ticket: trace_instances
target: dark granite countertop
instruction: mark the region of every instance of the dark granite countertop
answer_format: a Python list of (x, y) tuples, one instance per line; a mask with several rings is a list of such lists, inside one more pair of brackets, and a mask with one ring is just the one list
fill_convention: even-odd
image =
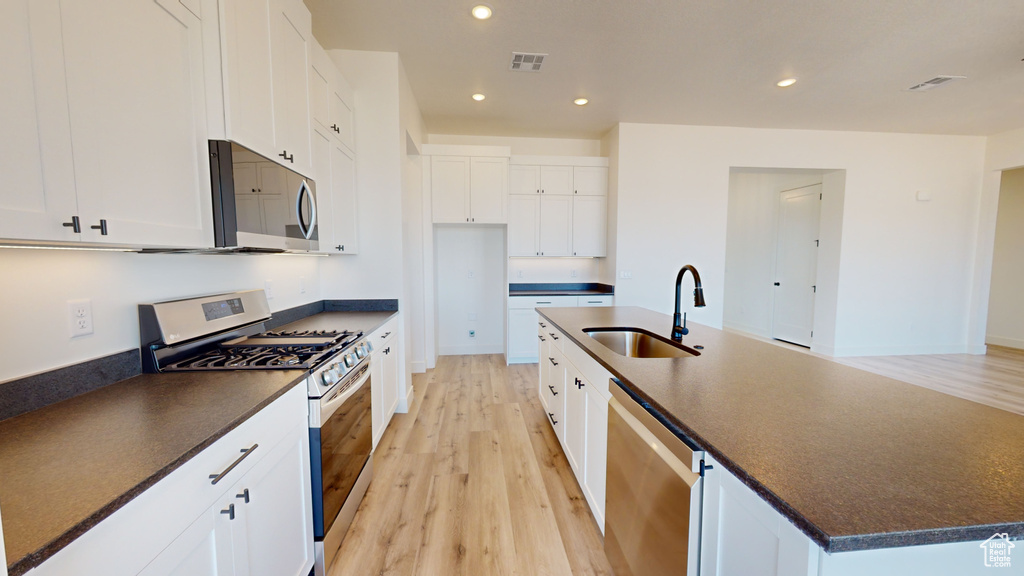
[(574, 296), (605, 295), (614, 295), (614, 286), (598, 283), (514, 283), (509, 285), (509, 296), (524, 296), (528, 297), (547, 296), (559, 296), (563, 295)]
[[(296, 384), (304, 381), (306, 370), (251, 370), (142, 374), (0, 422), (0, 506), (9, 575), (19, 576), (49, 557), (266, 406)], [(345, 329), (370, 333), (397, 313), (393, 311), (357, 312), (324, 312), (286, 324), (280, 329)]]
[(835, 363), (828, 360), (690, 322), (683, 344), (706, 346), (699, 357), (671, 359), (638, 359), (619, 356), (585, 335), (582, 330), (593, 327), (639, 327), (668, 338), (671, 328), (671, 317), (638, 307), (598, 307), (594, 308), (540, 308), (536, 310), (609, 371), (662, 422), (709, 453), (828, 552), (837, 552), (986, 539), (996, 532), (1008, 532), (1014, 540), (1024, 536), (1024, 417)]

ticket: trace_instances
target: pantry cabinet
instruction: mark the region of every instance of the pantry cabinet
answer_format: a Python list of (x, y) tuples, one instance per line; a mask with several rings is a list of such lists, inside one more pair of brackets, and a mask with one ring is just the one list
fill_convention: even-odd
[(312, 154), (308, 72), (310, 68), (311, 16), (301, 0), (256, 0), (255, 4), (246, 0), (222, 0), (223, 17), (218, 38), (209, 39), (222, 43), (224, 58), (225, 130), (228, 139), (235, 141), (304, 175), (312, 175)]
[(0, 237), (36, 241), (67, 241), (145, 246), (203, 247), (212, 244), (212, 208), (210, 204), (202, 30), (199, 17), (182, 3), (169, 0), (69, 2), (13, 2), (4, 4), (3, 44), (6, 49), (5, 86), (13, 96), (2, 113), (16, 134), (4, 133), (4, 168), (0, 175)]
[[(539, 157), (514, 157), (509, 169), (510, 185), (508, 227), (508, 243), (509, 257), (558, 257), (563, 256), (602, 257), (607, 255), (607, 158)], [(550, 165), (544, 163), (577, 162), (598, 165)]]

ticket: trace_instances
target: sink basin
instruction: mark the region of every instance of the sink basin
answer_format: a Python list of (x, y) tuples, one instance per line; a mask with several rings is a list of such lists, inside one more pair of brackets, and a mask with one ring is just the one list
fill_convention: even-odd
[(589, 336), (613, 352), (623, 356), (637, 358), (673, 358), (699, 356), (700, 352), (680, 344), (640, 329), (632, 328), (592, 328), (583, 330)]

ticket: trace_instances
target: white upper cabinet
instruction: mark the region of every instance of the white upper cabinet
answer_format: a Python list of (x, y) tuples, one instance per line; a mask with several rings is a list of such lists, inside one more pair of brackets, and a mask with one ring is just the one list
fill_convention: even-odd
[(607, 196), (608, 190), (608, 168), (597, 166), (575, 166), (573, 169), (573, 185), (574, 193), (578, 195), (597, 196)]
[(332, 81), (335, 74), (334, 67), (326, 53), (314, 38), (310, 45), (311, 50), (309, 80), (309, 97), (311, 118), (314, 123), (314, 129), (321, 129), (326, 132), (330, 131), (330, 114), (329, 110), (332, 93)]
[(275, 142), (277, 146), (277, 156), (287, 161), (289, 166), (300, 173), (309, 174), (312, 168), (308, 88), (309, 48), (312, 38), (310, 13), (301, 0), (271, 0), (271, 43), (273, 94), (273, 108), (275, 124)]
[(430, 173), (429, 177), (432, 212), (432, 222), (437, 223), (450, 223), (503, 224), (507, 222), (509, 190), (509, 163), (506, 148), (497, 147), (469, 146), (424, 145), (423, 155), (430, 157)]
[(223, 44), (224, 58), (225, 127), (226, 137), (303, 174), (312, 174), (310, 88), (311, 16), (301, 0), (222, 0), (224, 17), (222, 21), (219, 40)]
[[(13, 60), (4, 64), (10, 74), (13, 106), (2, 114), (25, 113), (16, 123), (17, 137), (4, 133), (5, 160), (18, 162), (15, 171), (3, 170), (4, 192), (0, 192), (1, 237), (81, 241), (142, 246), (202, 247), (212, 245), (212, 228), (201, 23), (196, 14), (179, 1), (125, 0), (58, 2), (52, 0), (4, 7), (13, 19), (3, 24), (14, 28), (1, 42), (16, 44), (8, 54)], [(7, 183), (25, 187), (29, 193), (11, 203), (7, 198)], [(25, 224), (8, 225), (7, 219), (18, 212), (25, 216)], [(16, 145), (30, 150), (8, 156), (5, 149)], [(26, 58), (31, 58), (33, 78), (29, 78)], [(68, 151), (73, 156), (73, 170), (68, 170)], [(44, 232), (25, 231), (26, 225)]]
[(352, 89), (346, 80), (339, 72), (335, 71), (329, 103), (329, 113), (330, 123), (329, 128), (335, 134), (339, 141), (351, 151), (355, 151), (354, 116), (354, 95)]
[(0, 62), (0, 75), (3, 79), (4, 104), (0, 108), (0, 123), (4, 133), (0, 138), (0, 238), (76, 241), (82, 236), (63, 224), (78, 216), (63, 60), (60, 38), (60, 12), (57, 3), (26, 0), (0, 3), (0, 49), (4, 55)]
[(431, 182), (433, 222), (438, 223), (462, 223), (470, 221), (470, 158), (458, 156), (436, 156), (431, 158)]
[(471, 222), (482, 223), (507, 223), (508, 171), (508, 158), (475, 157), (471, 160), (470, 177), (470, 216)]
[(542, 194), (567, 195), (572, 194), (573, 188), (573, 167), (569, 166), (540, 166), (540, 186)]
[(510, 195), (509, 200), (508, 225), (508, 255), (512, 257), (533, 256), (540, 256), (539, 242), (540, 238), (540, 195), (533, 194), (529, 196), (523, 195)]
[(572, 249), (572, 223), (573, 197), (562, 195), (550, 195), (543, 194), (540, 199), (540, 244), (539, 242), (540, 256), (552, 257), (557, 256), (570, 256)]
[(512, 165), (509, 168), (509, 192), (511, 196), (520, 195), (534, 195), (539, 194), (541, 190), (540, 179), (540, 166)]
[[(329, 216), (332, 222), (333, 234), (325, 249), (331, 253), (346, 254), (354, 254), (358, 252), (358, 208), (357, 204), (355, 160), (347, 148), (332, 141), (330, 154), (331, 168), (331, 184), (330, 188), (332, 208)], [(322, 246), (327, 238), (321, 241)], [(321, 217), (327, 218), (328, 214)]]
[(580, 257), (603, 257), (607, 255), (607, 196), (574, 196), (573, 201), (572, 224), (572, 255)]

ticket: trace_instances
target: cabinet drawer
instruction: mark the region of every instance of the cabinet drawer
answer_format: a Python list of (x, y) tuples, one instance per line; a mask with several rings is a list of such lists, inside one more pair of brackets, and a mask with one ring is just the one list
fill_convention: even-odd
[(613, 295), (598, 295), (596, 296), (581, 296), (577, 297), (577, 307), (609, 306), (613, 305)]
[(558, 350), (560, 352), (564, 352), (564, 343), (566, 339), (565, 335), (560, 331), (552, 326), (549, 325), (547, 328), (542, 329), (545, 334), (547, 334), (551, 347)]
[(396, 334), (398, 329), (398, 315), (396, 314), (383, 325), (372, 333), (368, 338), (375, 350), (379, 349), (385, 342)]
[[(306, 386), (298, 384), (279, 398), (115, 512), (35, 569), (32, 576), (62, 575), (66, 574), (108, 576), (136, 574), (221, 497), (260, 460), (296, 428), (307, 426)], [(241, 448), (249, 448), (255, 444), (259, 446), (239, 461)], [(222, 474), (223, 478), (214, 485), (210, 476)], [(236, 465), (225, 473), (236, 461)]]
[(577, 307), (578, 297), (574, 296), (509, 296), (509, 309), (529, 308), (560, 307)]

